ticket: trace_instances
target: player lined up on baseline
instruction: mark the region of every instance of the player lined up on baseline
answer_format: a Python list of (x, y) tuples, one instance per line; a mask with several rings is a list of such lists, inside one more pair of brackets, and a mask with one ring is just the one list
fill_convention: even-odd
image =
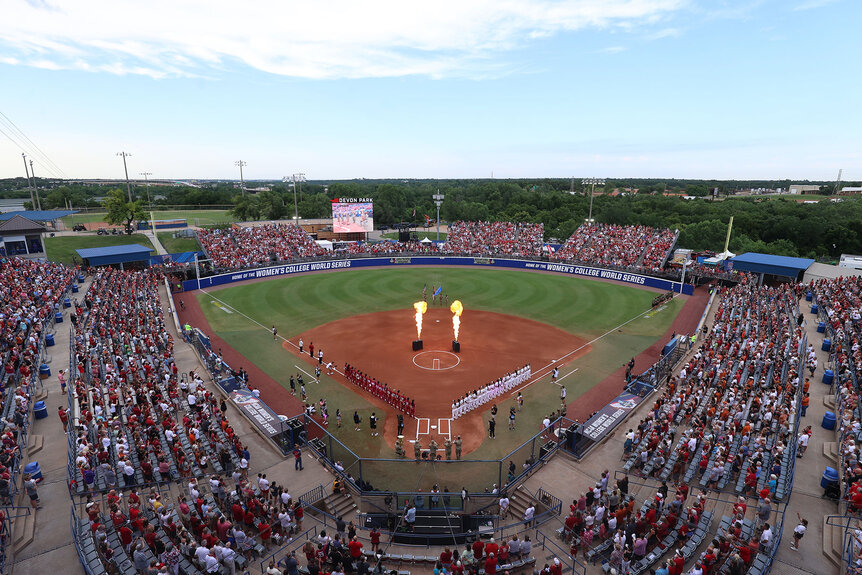
[(393, 389), (386, 384), (378, 382), (375, 378), (370, 377), (349, 364), (345, 364), (345, 376), (349, 381), (408, 415), (415, 416), (415, 400), (404, 395), (398, 390)]
[(452, 418), (456, 419), (486, 403), (498, 397), (507, 391), (527, 380), (531, 377), (531, 366), (528, 364), (516, 370), (514, 373), (508, 373), (504, 376), (472, 392), (466, 394), (461, 398), (454, 401), (452, 405)]

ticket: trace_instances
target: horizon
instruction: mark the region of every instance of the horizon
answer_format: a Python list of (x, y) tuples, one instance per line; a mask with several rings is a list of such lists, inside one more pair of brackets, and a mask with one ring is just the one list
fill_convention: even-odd
[(854, 137), (862, 128), (855, 97), (862, 85), (855, 68), (855, 26), (862, 15), (862, 5), (846, 0), (516, 0), (502, 5), (488, 0), (409, 6), (377, 0), (362, 5), (336, 0), (325, 6), (258, 2), (238, 12), (224, 0), (214, 0), (204, 12), (193, 2), (158, 0), (144, 6), (125, 0), (8, 0), (6, 24), (0, 32), (0, 70), (6, 86), (0, 112), (0, 178), (23, 177), (22, 150), (33, 160), (37, 177), (65, 179), (122, 179), (125, 166), (116, 153), (126, 151), (130, 180), (147, 171), (155, 180), (239, 180), (238, 160), (243, 160), (246, 181), (275, 181), (300, 171), (313, 181), (369, 179), (526, 179), (571, 178), (572, 172), (613, 179), (671, 179), (835, 182), (840, 168), (843, 180), (862, 181), (862, 153)]

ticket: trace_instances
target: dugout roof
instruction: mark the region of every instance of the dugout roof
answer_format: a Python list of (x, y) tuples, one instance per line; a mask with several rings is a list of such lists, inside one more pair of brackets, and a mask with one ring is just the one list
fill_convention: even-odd
[(63, 217), (74, 214), (79, 212), (72, 210), (19, 210), (0, 214), (0, 221), (8, 220), (17, 215), (28, 219), (32, 221), (41, 222), (54, 221)]

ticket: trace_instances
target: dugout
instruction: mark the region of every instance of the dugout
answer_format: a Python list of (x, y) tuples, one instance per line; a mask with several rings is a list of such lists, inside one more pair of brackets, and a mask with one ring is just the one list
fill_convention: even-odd
[(82, 249), (77, 249), (76, 252), (85, 266), (116, 266), (120, 269), (137, 269), (149, 267), (151, 248), (136, 244), (124, 245)]
[(730, 261), (733, 270), (760, 274), (760, 283), (769, 282), (800, 282), (806, 270), (814, 263), (813, 259), (782, 256), (752, 252), (748, 252), (734, 257)]

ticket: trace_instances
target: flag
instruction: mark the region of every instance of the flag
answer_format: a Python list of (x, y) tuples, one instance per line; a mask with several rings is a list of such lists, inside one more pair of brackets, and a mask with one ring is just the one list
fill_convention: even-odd
[(432, 295), (436, 296), (441, 294), (442, 292), (442, 284), (441, 286), (436, 289), (436, 290)]

